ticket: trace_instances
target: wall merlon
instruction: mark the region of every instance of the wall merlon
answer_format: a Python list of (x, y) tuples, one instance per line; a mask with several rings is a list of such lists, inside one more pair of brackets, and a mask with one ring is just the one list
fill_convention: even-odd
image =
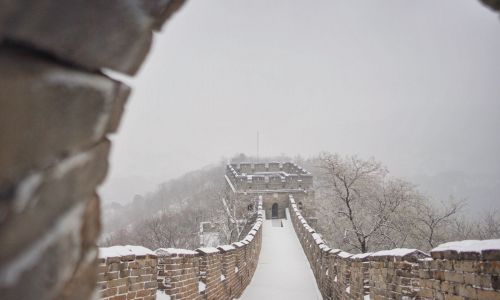
[(324, 299), (361, 299), (368, 296), (372, 299), (400, 299), (404, 298), (431, 299), (496, 299), (500, 297), (500, 268), (491, 268), (499, 265), (500, 240), (472, 241), (454, 242), (441, 245), (431, 251), (432, 257), (428, 254), (417, 249), (395, 249), (359, 254), (351, 254), (338, 249), (330, 249), (317, 233), (310, 227), (302, 216), (292, 195), (289, 199), (289, 206), (292, 223), (303, 248)]
[[(224, 245), (217, 247), (203, 247), (193, 250), (170, 248), (160, 248), (153, 252), (147, 248), (135, 246), (118, 246), (101, 249), (101, 254), (99, 272), (99, 286), (101, 293), (101, 299), (126, 295), (132, 299), (140, 299), (146, 295), (156, 295), (157, 290), (167, 294), (173, 299), (232, 299), (240, 296), (244, 289), (249, 283), (256, 269), (262, 241), (262, 223), (263, 217), (262, 204), (258, 203), (259, 209), (255, 224), (242, 240), (231, 245)], [(132, 292), (137, 294), (128, 296)]]

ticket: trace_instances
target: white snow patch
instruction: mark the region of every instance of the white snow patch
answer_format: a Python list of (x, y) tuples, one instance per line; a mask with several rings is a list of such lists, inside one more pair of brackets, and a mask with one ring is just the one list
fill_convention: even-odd
[(350, 257), (353, 259), (362, 259), (372, 255), (373, 253), (371, 252), (367, 252), (369, 253), (364, 253), (356, 254)]
[[(0, 270), (0, 286), (10, 286), (16, 283), (19, 277), (26, 270), (38, 262), (40, 257), (49, 246), (53, 244), (55, 240), (69, 233), (73, 234), (73, 239), (79, 243), (79, 232), (74, 230), (76, 228), (80, 228), (84, 207), (83, 202), (74, 206), (70, 211), (60, 218), (48, 232), (22, 253), (21, 253)], [(60, 277), (63, 278), (70, 275), (72, 271), (72, 266), (68, 266), (65, 271)], [(74, 254), (79, 255), (79, 251)]]
[(90, 160), (91, 156), (92, 155), (87, 152), (83, 152), (70, 157), (64, 160), (56, 166), (54, 173), (55, 177), (60, 179), (61, 178), (70, 171), (75, 168), (84, 164)]
[(156, 253), (149, 249), (141, 246), (125, 245), (127, 246), (119, 246), (105, 247), (99, 248), (99, 258), (116, 257), (126, 256), (131, 255), (141, 256), (150, 255), (156, 255)]
[(202, 252), (206, 254), (212, 254), (221, 252), (219, 250), (219, 249), (212, 247), (203, 247), (195, 249), (200, 252)]
[(157, 290), (156, 295), (156, 299), (159, 300), (169, 300), (172, 298), (163, 291)]
[(371, 299), (370, 295), (364, 295), (363, 299), (366, 300), (370, 300)]
[(395, 248), (395, 249), (379, 251), (372, 254), (370, 255), (375, 257), (380, 256), (398, 256), (402, 257), (415, 252), (424, 253), (417, 249), (398, 248)]
[(233, 245), (235, 245), (237, 247), (242, 247), (245, 245), (241, 242), (234, 242)]
[(235, 248), (234, 246), (230, 245), (223, 245), (218, 247), (225, 251), (227, 251), (234, 250)]
[(235, 267), (235, 273), (238, 273), (239, 272), (239, 268), (237, 267)]
[(15, 200), (13, 204), (13, 209), (17, 214), (23, 211), (32, 199), (34, 194), (36, 190), (40, 185), (42, 181), (43, 177), (40, 173), (35, 173), (30, 175), (20, 183), (16, 191), (16, 195)]
[(220, 279), (222, 281), (224, 281), (226, 279), (225, 275), (221, 274)]
[(346, 292), (350, 294), (350, 288), (351, 290), (350, 284), (345, 290)]
[(442, 244), (431, 250), (431, 252), (447, 251), (452, 250), (450, 251), (465, 252), (475, 252), (479, 253), (484, 250), (500, 250), (500, 239), (494, 239), (490, 240), (466, 240), (462, 241), (450, 242)]
[(61, 84), (65, 86), (71, 86), (75, 87), (84, 86), (90, 86), (102, 94), (104, 99), (106, 100), (104, 112), (99, 116), (94, 129), (94, 138), (97, 139), (103, 135), (107, 125), (110, 116), (109, 111), (110, 110), (114, 99), (115, 87), (115, 82), (105, 77), (96, 75), (85, 74), (77, 72), (68, 72), (52, 71), (46, 73), (44, 79), (48, 82), (54, 84)]
[(158, 255), (165, 255), (165, 256), (181, 254), (189, 254), (193, 255), (198, 254), (194, 251), (186, 249), (170, 248), (160, 248), (154, 251)]
[(198, 284), (198, 288), (199, 292), (205, 291), (206, 287), (206, 284), (201, 281), (199, 281)]
[(344, 251), (339, 251), (341, 252), (337, 253), (338, 256), (342, 258), (348, 258), (352, 256), (353, 255), (349, 253)]

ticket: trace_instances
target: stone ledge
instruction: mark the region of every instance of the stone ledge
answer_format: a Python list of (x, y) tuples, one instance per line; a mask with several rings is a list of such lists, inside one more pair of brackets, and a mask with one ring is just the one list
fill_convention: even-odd
[(164, 21), (180, 8), (184, 1), (178, 0), (169, 1), (153, 0), (111, 1), (87, 0), (17, 0), (4, 3), (0, 12), (0, 39), (10, 40), (39, 50), (71, 64), (80, 66), (89, 70), (98, 70), (106, 68), (132, 75), (136, 73), (150, 49), (153, 30), (160, 29)]

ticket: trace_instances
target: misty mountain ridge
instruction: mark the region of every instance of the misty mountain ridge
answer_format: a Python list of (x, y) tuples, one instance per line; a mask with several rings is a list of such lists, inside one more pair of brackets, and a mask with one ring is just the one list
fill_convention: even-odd
[[(224, 173), (225, 163), (222, 162), (206, 166), (160, 184), (154, 191), (142, 195), (136, 194), (126, 203), (109, 202), (103, 201), (103, 230), (105, 234), (124, 227), (133, 223), (164, 211), (179, 212), (184, 208), (203, 209), (211, 205), (217, 205), (216, 200), (207, 197), (213, 187), (224, 185)], [(416, 185), (419, 191), (427, 196), (435, 203), (447, 201), (451, 198), (458, 200), (467, 200), (466, 213), (478, 217), (487, 210), (500, 210), (500, 174), (486, 174), (482, 173), (470, 174), (459, 171), (447, 171), (431, 175), (422, 174), (414, 176), (408, 179)], [(295, 160), (315, 175), (314, 164), (311, 159), (302, 159), (298, 156)], [(239, 162), (246, 161), (257, 161), (257, 159), (244, 156), (234, 157), (233, 161)], [(291, 160), (283, 155), (272, 159), (262, 159), (262, 161), (276, 161)]]

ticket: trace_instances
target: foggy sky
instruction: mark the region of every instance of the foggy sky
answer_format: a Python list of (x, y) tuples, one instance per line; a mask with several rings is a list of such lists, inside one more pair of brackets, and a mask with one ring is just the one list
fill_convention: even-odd
[(365, 158), (373, 156), (384, 163), (393, 175), (408, 178), (450, 172), (460, 172), (472, 176), (476, 174), (500, 175), (500, 17), (475, 0), (368, 1), (230, 0), (190, 0), (155, 39), (152, 51), (137, 77), (124, 79), (134, 88), (118, 134), (114, 136), (110, 173), (101, 193), (104, 201), (130, 201), (134, 195), (154, 190), (157, 184), (241, 152), (251, 155), (256, 154), (256, 132), (260, 132), (260, 155), (314, 155), (321, 151), (355, 154)]

